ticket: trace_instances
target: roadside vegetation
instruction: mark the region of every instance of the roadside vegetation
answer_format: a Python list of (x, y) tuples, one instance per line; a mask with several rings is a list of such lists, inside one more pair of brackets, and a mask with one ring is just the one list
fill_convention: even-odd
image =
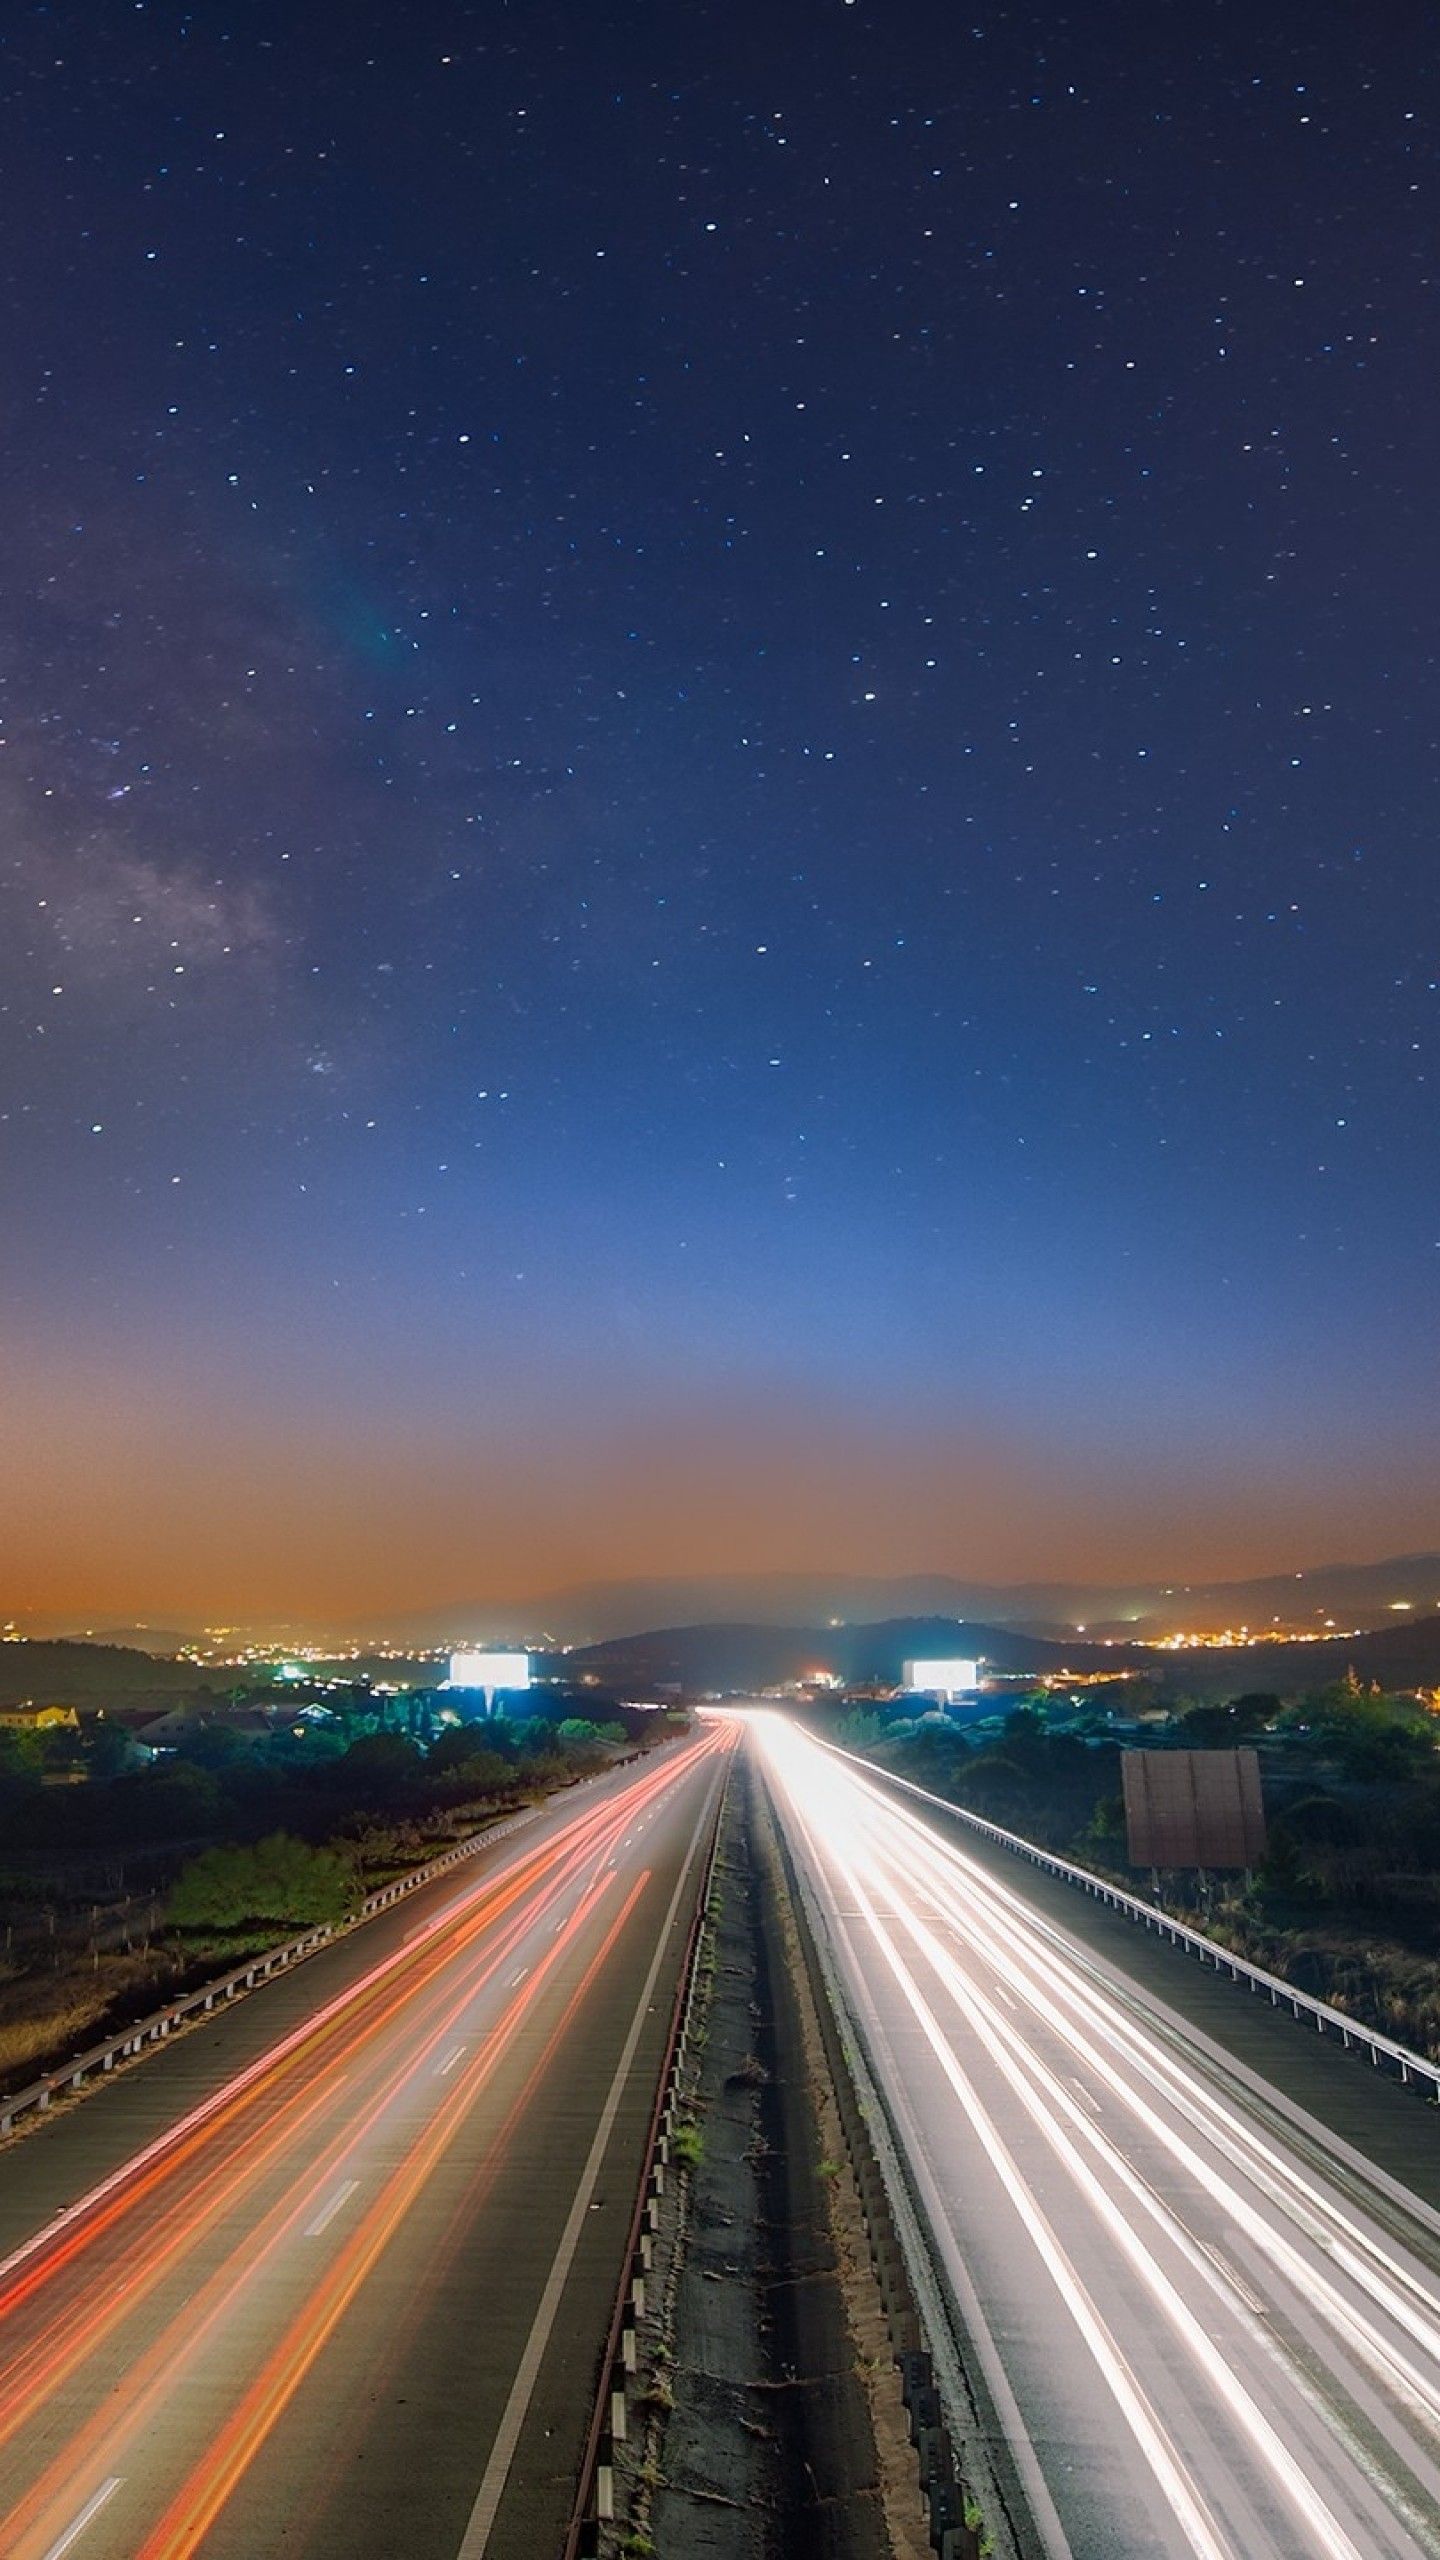
[[(1440, 1719), (1418, 1695), (1384, 1693), (1350, 1678), (1289, 1700), (1261, 1691), (1205, 1703), (1155, 1689), (1125, 1691), (1127, 1713), (1143, 1710), (1144, 1726), (1125, 1737), (1151, 1748), (1211, 1748), (1252, 1743), (1261, 1758), (1269, 1852), (1253, 1878), (1161, 1876), (1161, 1901), (1239, 1953), (1417, 2050), (1440, 2059)], [(1150, 1891), (1150, 1877), (1127, 1866), (1118, 1743), (1105, 1709), (1091, 1691), (1072, 1698), (1041, 1693), (968, 1735), (946, 1719), (916, 1715), (914, 1700), (859, 1710), (826, 1728), (836, 1740), (940, 1795), (1134, 1890)]]
[(373, 1698), (257, 1734), (239, 1731), (218, 1701), (160, 1757), (142, 1765), (124, 1730), (97, 1717), (80, 1731), (0, 1732), (0, 2088), (13, 2092), (42, 2071), (174, 1995), (307, 1927), (347, 1919), (365, 1895), (514, 1811), (677, 1729), (670, 1718), (544, 1713), (472, 1723), (435, 1722), (424, 1732), (383, 1730)]

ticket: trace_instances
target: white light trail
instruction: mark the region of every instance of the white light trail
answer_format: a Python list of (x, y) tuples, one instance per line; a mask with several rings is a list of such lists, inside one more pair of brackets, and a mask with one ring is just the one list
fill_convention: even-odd
[[(1025, 2332), (1035, 2337), (1034, 2277), (1022, 2278), (1016, 2252), (1027, 2249), (1086, 2350), (1092, 2381), (1031, 2364), (1028, 2389), (1055, 2395), (1039, 2421), (1043, 2434), (1084, 2429), (1086, 2405), (1117, 2448), (1127, 2435), (1151, 2482), (1147, 2500), (1132, 2466), (1107, 2551), (1182, 2552), (1211, 2560), (1406, 2560), (1440, 2553), (1440, 2224), (1417, 2199), (1409, 2248), (1324, 2175), (1325, 2134), (1317, 2126), (1303, 2160), (1251, 2113), (1240, 2076), (1220, 2087), (1214, 2047), (1186, 2054), (1184, 2021), (1150, 2003), (875, 1779), (777, 1714), (750, 1717), (784, 1827), (824, 1911), (903, 2144), (922, 2157), (948, 2224), (932, 2236), (959, 2264), (982, 2258), (996, 2299), (986, 2310), (1016, 2345), (1013, 2384), (1026, 2405)], [(1064, 2516), (1067, 2483), (1050, 2479)]]

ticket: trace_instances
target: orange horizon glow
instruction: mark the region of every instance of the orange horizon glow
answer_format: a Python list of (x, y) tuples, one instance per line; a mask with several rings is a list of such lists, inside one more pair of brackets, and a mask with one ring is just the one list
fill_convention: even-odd
[(169, 1406), (159, 1391), (99, 1394), (84, 1380), (66, 1409), (38, 1388), (10, 1393), (5, 1435), (18, 1457), (0, 1482), (0, 1621), (43, 1632), (147, 1623), (196, 1633), (217, 1625), (283, 1625), (382, 1635), (390, 1619), (432, 1608), (510, 1609), (593, 1584), (728, 1577), (947, 1574), (988, 1581), (1206, 1582), (1309, 1569), (1335, 1556), (1369, 1560), (1423, 1549), (1430, 1533), (1410, 1469), (1293, 1468), (1250, 1448), (1227, 1459), (1172, 1443), (1109, 1461), (1076, 1438), (1004, 1430), (996, 1421), (884, 1430), (808, 1401), (681, 1404), (602, 1428), (415, 1434), (341, 1418), (278, 1427), (221, 1404)]

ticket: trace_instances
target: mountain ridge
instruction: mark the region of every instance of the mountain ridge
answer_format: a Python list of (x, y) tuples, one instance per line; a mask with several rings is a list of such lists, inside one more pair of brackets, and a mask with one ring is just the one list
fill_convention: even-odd
[[(796, 1574), (678, 1576), (575, 1584), (515, 1602), (446, 1604), (388, 1615), (383, 1632), (391, 1638), (440, 1645), (470, 1636), (495, 1640), (545, 1634), (567, 1644), (595, 1642), (659, 1626), (728, 1623), (788, 1626), (932, 1615), (975, 1620), (1054, 1638), (1121, 1633), (1133, 1642), (1203, 1627), (1315, 1624), (1330, 1616), (1349, 1626), (1380, 1622), (1402, 1601), (1418, 1617), (1440, 1606), (1440, 1553), (1424, 1552), (1356, 1564), (1344, 1562), (1238, 1580), (1101, 1582), (1028, 1580), (1012, 1584), (948, 1574)], [(370, 1621), (363, 1632), (374, 1637), (383, 1631)]]

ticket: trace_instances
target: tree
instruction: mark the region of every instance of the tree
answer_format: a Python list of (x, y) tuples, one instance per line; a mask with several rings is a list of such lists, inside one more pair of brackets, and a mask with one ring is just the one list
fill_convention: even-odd
[(431, 1746), (427, 1760), (427, 1771), (436, 1779), (474, 1794), (494, 1794), (511, 1785), (514, 1771), (501, 1753), (490, 1747), (485, 1727), (448, 1727)]
[(416, 1744), (397, 1734), (376, 1733), (359, 1737), (327, 1772), (357, 1803), (378, 1811), (408, 1803), (416, 1793), (425, 1766)]
[(1200, 1749), (1233, 1747), (1251, 1739), (1280, 1713), (1280, 1698), (1267, 1693), (1247, 1693), (1225, 1703), (1205, 1703), (1191, 1707), (1178, 1718), (1177, 1733), (1185, 1748)]
[(1297, 1708), (1284, 1711), (1281, 1726), (1308, 1736), (1320, 1755), (1356, 1781), (1404, 1782), (1436, 1768), (1435, 1722), (1414, 1697), (1386, 1696), (1377, 1689), (1363, 1687), (1352, 1675), (1311, 1695)]
[(43, 1772), (58, 1777), (85, 1773), (85, 1750), (81, 1733), (70, 1727), (53, 1727), (43, 1731), (39, 1737)]
[(107, 1812), (118, 1834), (127, 1839), (187, 1839), (214, 1830), (221, 1796), (213, 1774), (178, 1762), (161, 1761), (146, 1769), (120, 1777), (106, 1800)]
[(872, 1708), (855, 1708), (840, 1717), (835, 1730), (835, 1737), (841, 1747), (862, 1753), (884, 1739), (886, 1727), (883, 1718)]
[(0, 1779), (33, 1781), (39, 1778), (42, 1760), (38, 1735), (23, 1728), (0, 1726)]
[(251, 1747), (248, 1739), (226, 1724), (201, 1722), (179, 1733), (173, 1747), (177, 1761), (182, 1764), (209, 1771), (219, 1772), (228, 1770), (250, 1757)]
[(124, 1726), (99, 1719), (91, 1727), (86, 1739), (86, 1756), (91, 1778), (102, 1780), (118, 1776), (132, 1765), (133, 1748), (129, 1735)]

